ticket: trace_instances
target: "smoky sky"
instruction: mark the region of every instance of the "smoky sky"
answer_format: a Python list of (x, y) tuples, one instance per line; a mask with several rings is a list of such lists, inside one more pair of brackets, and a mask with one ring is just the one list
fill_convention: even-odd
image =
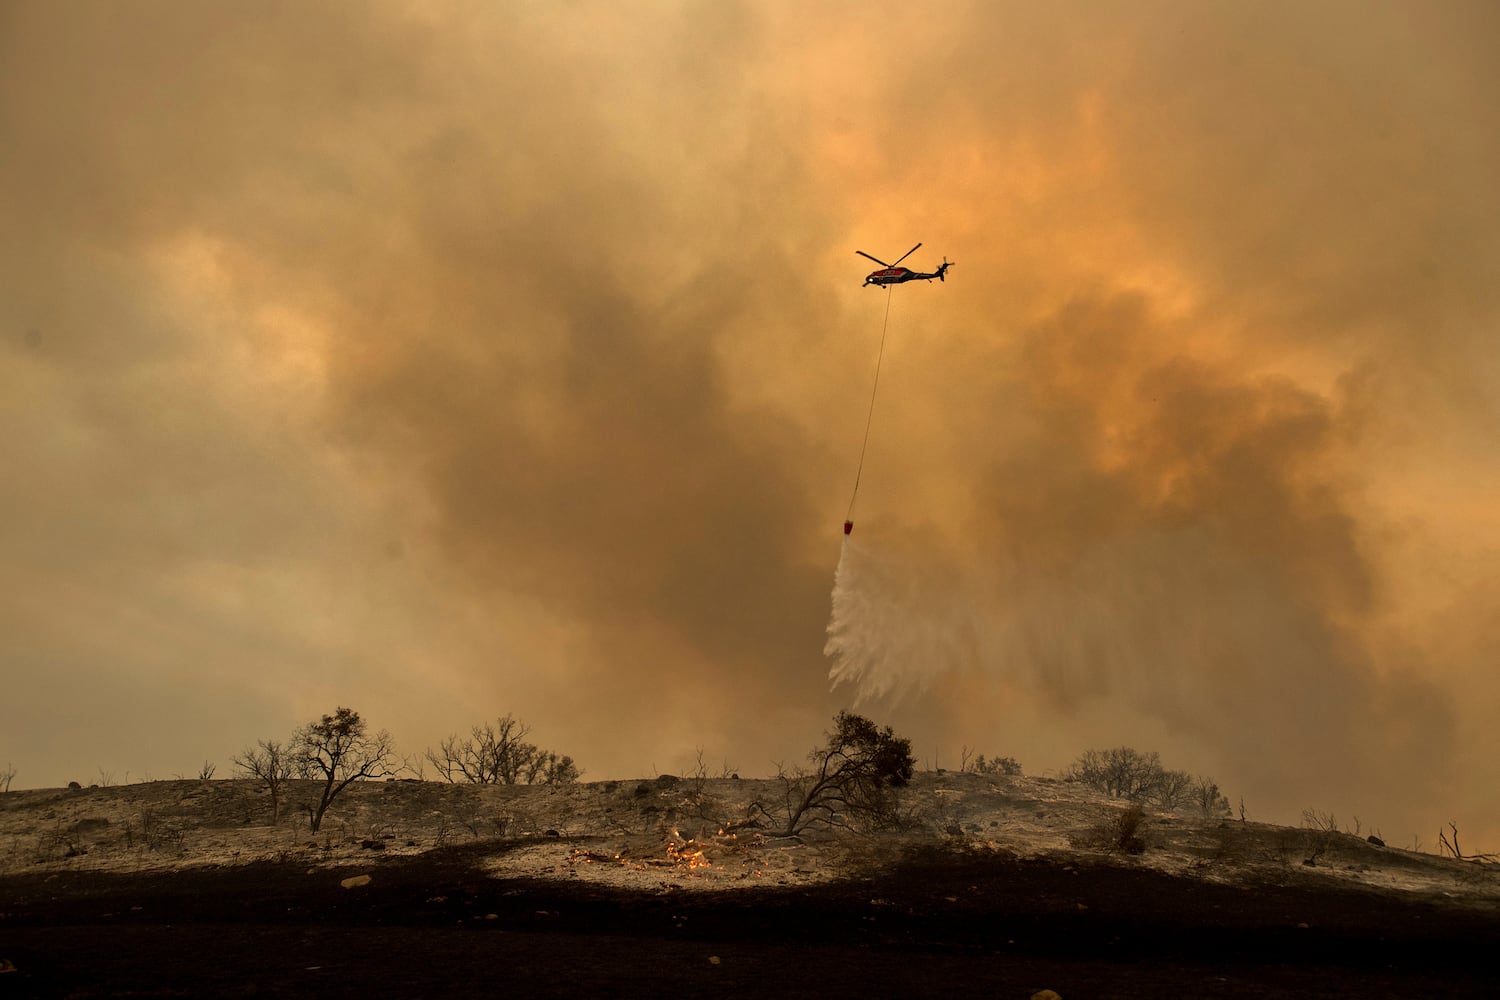
[[(1087, 746), (1128, 743), (1215, 778), (1268, 819), (1333, 808), (1405, 834), (1451, 818), (1493, 832), (1494, 613), (1496, 361), (1500, 140), (1494, 11), (1486, 4), (955, 4), (938, 13), (867, 4), (255, 5), (132, 4), (85, 10), (21, 2), (0, 13), (0, 415), (4, 747), (22, 785), (187, 772), (347, 703), (415, 754), (449, 733), (512, 711), (597, 778), (682, 769), (702, 755), (754, 775), (803, 756), (837, 709), (856, 702), (910, 733), (926, 763), (954, 764), (963, 745), (1055, 772)], [(839, 551), (888, 293), (861, 286), (865, 250), (887, 260), (921, 239), (913, 266), (957, 260), (947, 282), (896, 287), (851, 548)]]

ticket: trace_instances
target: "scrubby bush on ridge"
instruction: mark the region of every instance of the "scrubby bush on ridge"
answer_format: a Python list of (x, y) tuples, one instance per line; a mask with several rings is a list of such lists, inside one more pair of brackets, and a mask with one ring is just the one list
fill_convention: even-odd
[(1084, 751), (1065, 773), (1065, 777), (1116, 798), (1151, 805), (1164, 810), (1173, 810), (1190, 805), (1207, 817), (1227, 815), (1230, 810), (1228, 801), (1211, 778), (1165, 769), (1156, 752), (1141, 753), (1126, 745), (1106, 750), (1092, 749)]
[(425, 757), (449, 783), (498, 784), (572, 784), (583, 775), (571, 757), (542, 749), (525, 740), (531, 728), (508, 714), (493, 724), (486, 723), (472, 727), (470, 736), (462, 739), (455, 734), (443, 741), (436, 750), (427, 749)]

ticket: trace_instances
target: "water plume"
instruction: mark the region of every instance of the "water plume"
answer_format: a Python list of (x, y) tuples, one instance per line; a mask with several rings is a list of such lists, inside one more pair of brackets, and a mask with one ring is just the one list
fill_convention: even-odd
[(945, 587), (906, 552), (873, 548), (846, 535), (836, 572), (825, 653), (832, 661), (828, 675), (833, 686), (847, 685), (855, 689), (857, 704), (922, 688), (933, 676), (965, 664), (964, 638), (976, 635), (971, 607), (962, 588)]

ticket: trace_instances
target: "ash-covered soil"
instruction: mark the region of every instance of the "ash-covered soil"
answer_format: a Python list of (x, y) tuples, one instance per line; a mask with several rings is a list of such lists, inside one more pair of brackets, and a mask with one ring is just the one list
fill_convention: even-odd
[(1491, 948), (1500, 933), (1500, 874), (1490, 867), (1373, 845), (1354, 835), (1168, 814), (1146, 816), (1143, 854), (1119, 852), (1113, 836), (1120, 807), (1070, 783), (949, 773), (920, 775), (903, 798), (901, 826), (866, 835), (837, 830), (786, 840), (745, 822), (756, 799), (775, 809), (777, 781), (660, 778), (555, 788), (392, 782), (352, 785), (313, 835), (296, 808), (313, 786), (298, 782), (276, 826), (265, 791), (250, 781), (168, 781), (94, 789), (14, 791), (0, 801), (0, 996), (433, 996), (507, 992), (515, 995), (924, 996), (961, 992), (1021, 999), (1048, 988), (1063, 996), (1494, 996)]

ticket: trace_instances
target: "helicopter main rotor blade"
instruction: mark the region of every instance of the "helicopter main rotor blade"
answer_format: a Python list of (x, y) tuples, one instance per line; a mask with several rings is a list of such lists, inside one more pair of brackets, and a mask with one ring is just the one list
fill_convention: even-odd
[(900, 264), (902, 260), (903, 260), (923, 244), (919, 243), (915, 246), (895, 262), (895, 264), (886, 266), (893, 267)]
[(864, 256), (873, 261), (887, 268), (893, 266), (862, 251), (856, 251), (857, 254)]

